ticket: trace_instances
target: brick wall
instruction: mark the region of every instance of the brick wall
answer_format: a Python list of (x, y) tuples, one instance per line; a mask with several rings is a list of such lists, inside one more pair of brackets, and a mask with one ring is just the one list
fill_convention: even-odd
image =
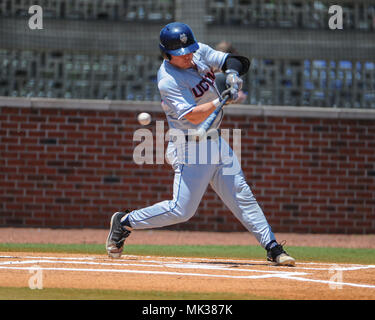
[[(141, 111), (151, 112), (154, 120), (165, 120), (158, 104), (152, 103), (124, 105), (109, 102), (37, 99), (33, 100), (2, 98), (0, 114), (0, 165), (0, 226), (67, 227), (84, 227), (107, 228), (111, 214), (117, 210), (125, 208), (138, 208), (171, 198), (173, 173), (168, 164), (139, 166), (133, 162), (133, 151), (138, 142), (133, 142), (133, 131), (140, 128), (135, 116)], [(239, 106), (228, 108), (222, 128), (242, 128), (242, 166), (248, 182), (275, 232), (324, 233), (350, 233), (367, 234), (375, 232), (375, 111), (363, 111), (332, 109), (320, 109)], [(195, 216), (187, 222), (169, 228), (178, 230), (241, 231), (245, 230), (209, 187)], [(155, 132), (154, 122), (147, 128)]]

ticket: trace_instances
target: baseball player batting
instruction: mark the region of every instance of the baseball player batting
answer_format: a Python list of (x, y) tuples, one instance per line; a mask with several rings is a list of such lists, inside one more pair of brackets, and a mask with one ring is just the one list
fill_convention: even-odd
[[(276, 265), (294, 266), (296, 260), (288, 255), (283, 248), (276, 240), (271, 228), (246, 181), (237, 157), (224, 139), (220, 135), (220, 126), (224, 112), (222, 106), (233, 102), (242, 86), (241, 75), (247, 73), (251, 62), (245, 57), (217, 51), (205, 44), (197, 42), (190, 27), (184, 23), (174, 22), (165, 26), (160, 33), (160, 49), (164, 60), (159, 69), (157, 77), (162, 104), (169, 126), (169, 132), (178, 131), (183, 133), (183, 139), (176, 139), (171, 135), (166, 155), (174, 170), (173, 199), (160, 202), (151, 206), (131, 211), (117, 212), (111, 216), (110, 229), (105, 245), (109, 256), (115, 258), (121, 257), (125, 240), (133, 230), (164, 227), (186, 221), (194, 215), (209, 184), (227, 206), (248, 231), (252, 233), (267, 253), (267, 260)], [(224, 90), (220, 90), (215, 82), (214, 69), (218, 69), (226, 74)], [(197, 154), (205, 152), (207, 162), (195, 161)], [(208, 130), (216, 130), (216, 135), (201, 135)], [(231, 173), (225, 173), (227, 168), (232, 168)], [(229, 150), (229, 154), (223, 154), (222, 150)]]

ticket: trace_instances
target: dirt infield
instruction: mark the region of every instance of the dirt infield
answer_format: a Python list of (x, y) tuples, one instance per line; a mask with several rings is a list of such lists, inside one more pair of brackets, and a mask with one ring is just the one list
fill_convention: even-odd
[(138, 290), (146, 291), (150, 290), (174, 292), (184, 291), (201, 292), (223, 292), (237, 294), (253, 294), (257, 296), (281, 299), (375, 299), (375, 265), (365, 265), (334, 264), (320, 263), (308, 263), (298, 262), (296, 267), (277, 267), (268, 265), (265, 261), (250, 260), (187, 258), (131, 256), (124, 255), (121, 259), (110, 259), (103, 255), (89, 255), (45, 253), (0, 253), (0, 286), (25, 287), (29, 282), (31, 270), (41, 270), (43, 274), (43, 288), (107, 289)]
[[(375, 265), (341, 264), (297, 261), (295, 268), (270, 266), (263, 260), (246, 260), (202, 258), (155, 257), (133, 256), (124, 255), (121, 259), (110, 259), (104, 255), (91, 255), (44, 253), (20, 253), (2, 252), (0, 256), (0, 284), (4, 287), (27, 287), (33, 267), (43, 272), (43, 288), (109, 289), (138, 290), (145, 291), (150, 290), (174, 292), (182, 291), (205, 292), (223, 292), (237, 294), (252, 294), (256, 296), (280, 299), (375, 299)], [(249, 233), (225, 233), (158, 231), (134, 231), (128, 242), (134, 244), (213, 244), (236, 245), (257, 244), (256, 240)], [(104, 243), (108, 230), (95, 230), (25, 229), (1, 228), (0, 233), (0, 242), (27, 243)], [(321, 246), (359, 248), (375, 248), (375, 236), (317, 235), (277, 234), (277, 239), (286, 239), (291, 246)]]

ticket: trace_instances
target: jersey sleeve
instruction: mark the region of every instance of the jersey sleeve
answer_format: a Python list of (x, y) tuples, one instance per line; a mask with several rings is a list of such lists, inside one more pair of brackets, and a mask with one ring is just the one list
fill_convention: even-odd
[(173, 79), (164, 79), (159, 82), (159, 85), (158, 85), (162, 101), (177, 114), (178, 120), (182, 118), (188, 113), (193, 110), (196, 105), (196, 103), (190, 88), (180, 83), (176, 83)]
[(228, 53), (226, 53), (212, 49), (211, 47), (205, 44), (201, 43), (199, 43), (199, 48), (200, 46), (201, 51), (200, 53), (202, 58), (206, 61), (207, 65), (221, 70), (224, 63), (228, 55)]

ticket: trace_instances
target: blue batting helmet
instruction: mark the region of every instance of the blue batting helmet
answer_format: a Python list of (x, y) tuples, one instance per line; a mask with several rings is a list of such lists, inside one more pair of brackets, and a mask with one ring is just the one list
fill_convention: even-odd
[(169, 55), (179, 56), (188, 54), (198, 50), (199, 46), (190, 27), (186, 24), (178, 22), (168, 23), (161, 31), (160, 34), (160, 41), (159, 46), (162, 52), (168, 56)]

